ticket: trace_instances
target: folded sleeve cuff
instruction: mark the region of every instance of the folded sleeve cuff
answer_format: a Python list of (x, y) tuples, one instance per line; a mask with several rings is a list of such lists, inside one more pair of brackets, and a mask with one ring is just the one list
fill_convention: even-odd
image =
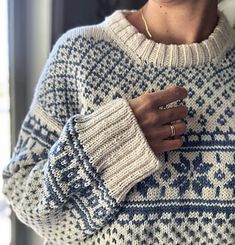
[(99, 108), (91, 114), (84, 116), (76, 117), (75, 123), (77, 132), (79, 133), (80, 141), (83, 146), (84, 150), (89, 157), (91, 163), (101, 175), (107, 188), (112, 196), (118, 201), (123, 200), (126, 195), (135, 184), (147, 177), (160, 168), (160, 162), (148, 143), (142, 130), (139, 125), (135, 116), (127, 100), (123, 98), (118, 98), (107, 103)]

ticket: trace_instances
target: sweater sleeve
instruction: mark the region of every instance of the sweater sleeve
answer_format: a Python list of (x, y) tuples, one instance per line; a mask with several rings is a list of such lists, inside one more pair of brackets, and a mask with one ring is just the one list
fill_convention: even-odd
[[(144, 135), (126, 99), (120, 98), (107, 102), (89, 115), (73, 114), (63, 124), (52, 116), (53, 107), (49, 110), (40, 103), (40, 91), (46, 91), (50, 89), (45, 81), (49, 78), (48, 72), (52, 71), (53, 57), (58, 48), (58, 42), (54, 47), (40, 80), (35, 93), (33, 102), (23, 122), (18, 136), (18, 140), (9, 163), (3, 171), (3, 190), (18, 218), (24, 223), (33, 229), (50, 243), (61, 244), (73, 244), (79, 241), (84, 241), (117, 217), (125, 197), (131, 188), (137, 183), (150, 175), (160, 167), (158, 159), (148, 144)], [(55, 107), (59, 105), (55, 103), (50, 105)]]

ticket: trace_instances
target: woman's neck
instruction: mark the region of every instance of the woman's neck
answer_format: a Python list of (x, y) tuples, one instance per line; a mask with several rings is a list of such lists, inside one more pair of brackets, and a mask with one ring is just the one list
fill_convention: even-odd
[[(149, 0), (142, 8), (148, 27), (154, 41), (166, 44), (188, 44), (202, 41), (208, 38), (208, 37), (213, 31), (217, 23), (218, 16), (217, 11), (217, 0)], [(147, 34), (141, 15), (141, 9), (135, 13), (131, 14), (126, 18), (141, 32)]]

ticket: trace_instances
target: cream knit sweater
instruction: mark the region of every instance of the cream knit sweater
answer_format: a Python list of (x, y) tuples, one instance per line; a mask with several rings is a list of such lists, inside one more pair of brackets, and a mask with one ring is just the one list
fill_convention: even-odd
[[(113, 245), (155, 244), (168, 245), (176, 244), (209, 245), (235, 244), (235, 45), (234, 32), (221, 12), (217, 26), (208, 38), (202, 42), (188, 45), (164, 45), (148, 39), (129, 23), (125, 16), (128, 10), (117, 10), (99, 24), (74, 28), (62, 35), (54, 46), (36, 87), (32, 103), (22, 125), (16, 145), (10, 161), (3, 172), (4, 184), (3, 190), (19, 219), (43, 237), (48, 244), (60, 244)], [(173, 85), (183, 86), (188, 90), (189, 98), (171, 105), (184, 104), (190, 109), (187, 118), (188, 130), (184, 137), (184, 144), (180, 149), (155, 155), (148, 143), (127, 101), (138, 96), (147, 90), (158, 91)]]

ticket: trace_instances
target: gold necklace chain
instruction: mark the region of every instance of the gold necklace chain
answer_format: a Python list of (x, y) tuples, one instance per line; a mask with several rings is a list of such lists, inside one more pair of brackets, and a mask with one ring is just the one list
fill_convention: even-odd
[(146, 31), (150, 38), (152, 38), (152, 36), (149, 30), (146, 19), (145, 19), (142, 8), (141, 11), (141, 13), (142, 19), (144, 23)]

